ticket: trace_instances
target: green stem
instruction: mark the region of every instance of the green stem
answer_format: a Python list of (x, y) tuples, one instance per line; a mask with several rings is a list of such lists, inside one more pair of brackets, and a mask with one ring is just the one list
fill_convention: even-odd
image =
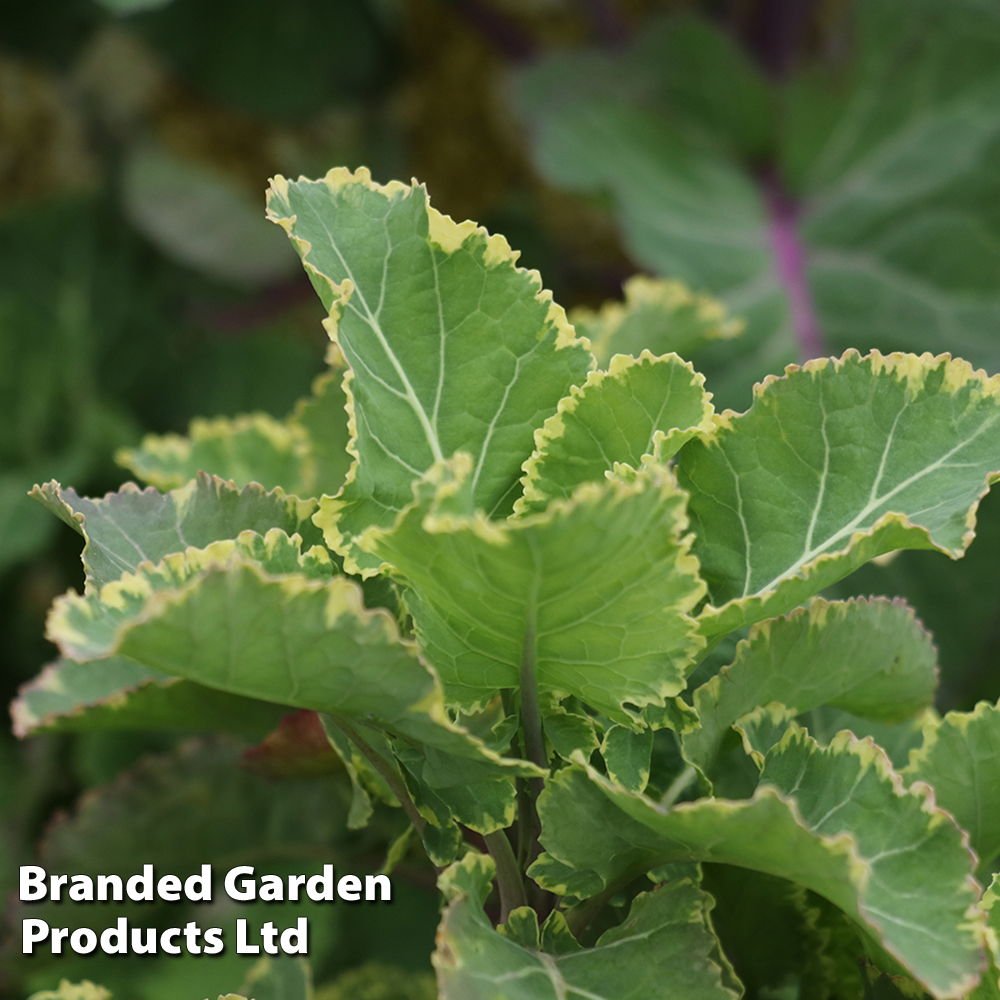
[(600, 893), (583, 901), (570, 909), (565, 914), (567, 925), (572, 934), (578, 939), (583, 932), (611, 898), (617, 894), (626, 885), (636, 877), (634, 873), (630, 873), (626, 876), (610, 884)]
[(495, 863), (501, 904), (500, 923), (506, 923), (512, 910), (528, 905), (520, 870), (507, 835), (502, 829), (482, 836), (487, 848)]
[(342, 717), (330, 714), (331, 719), (358, 748), (362, 754), (385, 781), (394, 794), (418, 833), (422, 833), (425, 822), (424, 818), (420, 815), (411, 799), (400, 774), (389, 766), (388, 762), (369, 745), (353, 726)]
[(534, 601), (530, 601), (520, 665), (520, 695), (521, 715), (526, 757), (541, 768), (547, 769), (548, 762), (545, 750), (537, 682), (536, 636), (537, 620), (537, 612)]
[(687, 765), (678, 775), (664, 793), (660, 800), (660, 806), (668, 808), (673, 806), (680, 795), (691, 783), (696, 776), (697, 772), (693, 766)]

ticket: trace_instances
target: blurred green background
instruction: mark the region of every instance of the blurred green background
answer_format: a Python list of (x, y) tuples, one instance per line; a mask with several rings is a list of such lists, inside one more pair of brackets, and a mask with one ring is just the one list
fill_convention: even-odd
[[(0, 633), (0, 687), (7, 703), (53, 654), (42, 633), (52, 598), (83, 583), (78, 538), (25, 495), (32, 484), (55, 478), (90, 496), (117, 488), (125, 477), (112, 455), (148, 433), (184, 433), (191, 418), (261, 411), (283, 417), (324, 368), (322, 311), (283, 233), (263, 219), (263, 191), (272, 173), (320, 175), (333, 165), (369, 166), (376, 180), (419, 178), (440, 210), (503, 233), (564, 306), (599, 306), (637, 271), (677, 279), (718, 297), (744, 324), (743, 336), (697, 353), (718, 406), (746, 407), (752, 382), (817, 353), (859, 349), (950, 351), (994, 372), (1000, 370), (1000, 9), (990, 0), (417, 0), (56, 0), (6, 6), (0, 17)], [(34, 859), (80, 871), (136, 866), (153, 832), (177, 868), (242, 852), (286, 864), (365, 858), (375, 868), (399, 825), (388, 812), (361, 834), (343, 829), (350, 789), (343, 773), (283, 782), (240, 768), (240, 744), (175, 733), (59, 734), (16, 741), (5, 726), (0, 738), (0, 894), (11, 893), (17, 865)], [(855, 575), (836, 592), (903, 594), (914, 604), (940, 645), (943, 709), (1000, 697), (1000, 501), (986, 499), (972, 553), (957, 564), (933, 553), (908, 553)], [(412, 860), (391, 918), (327, 919), (313, 965), (333, 996), (426, 997), (437, 902), (427, 868)], [(104, 980), (121, 1000), (196, 997), (240, 987), (245, 967), (210, 961), (145, 962), (142, 974), (106, 960), (23, 961), (8, 938), (0, 955), (0, 997), (18, 1000), (66, 975)]]

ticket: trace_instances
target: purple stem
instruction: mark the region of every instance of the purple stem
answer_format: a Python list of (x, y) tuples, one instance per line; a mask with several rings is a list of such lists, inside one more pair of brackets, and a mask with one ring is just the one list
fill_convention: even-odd
[(511, 61), (516, 63), (529, 61), (537, 55), (537, 48), (533, 39), (513, 20), (480, 0), (456, 0), (455, 6), (466, 19), (498, 52)]
[(578, 4), (591, 22), (594, 31), (598, 39), (607, 48), (613, 49), (625, 46), (629, 40), (630, 34), (628, 23), (616, 6), (608, 0), (577, 0)]
[(793, 328), (803, 361), (828, 354), (816, 313), (807, 276), (806, 252), (797, 228), (797, 207), (772, 171), (763, 176), (761, 183), (769, 220), (769, 234), (778, 274), (788, 296)]

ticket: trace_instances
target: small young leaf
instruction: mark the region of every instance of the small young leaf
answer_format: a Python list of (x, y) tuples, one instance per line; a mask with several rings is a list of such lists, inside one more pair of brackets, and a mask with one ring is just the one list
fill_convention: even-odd
[(818, 599), (784, 617), (758, 624), (738, 647), (735, 661), (694, 692), (694, 701), (702, 726), (683, 736), (684, 754), (708, 776), (727, 731), (740, 716), (770, 702), (779, 702), (798, 714), (828, 703), (867, 718), (895, 722), (911, 718), (932, 701), (936, 683), (936, 652), (930, 637), (903, 602), (877, 598), (831, 603)]
[(645, 350), (638, 359), (621, 354), (612, 359), (608, 372), (591, 372), (583, 387), (573, 387), (571, 394), (560, 402), (557, 411), (535, 435), (535, 451), (524, 467), (524, 496), (513, 505), (516, 514), (540, 511), (553, 497), (568, 499), (580, 483), (600, 481), (620, 462), (639, 470), (644, 455), (652, 455), (663, 465), (695, 434), (713, 429), (713, 409), (703, 388), (703, 378), (674, 354), (656, 358)]
[(333, 344), (328, 355), (330, 370), (314, 379), (311, 396), (301, 399), (290, 417), (282, 422), (262, 413), (245, 414), (234, 418), (196, 419), (190, 423), (188, 437), (147, 435), (138, 449), (122, 449), (116, 456), (117, 462), (160, 490), (169, 490), (182, 486), (202, 471), (245, 486), (255, 481), (270, 490), (280, 486), (289, 494), (307, 499), (337, 492), (343, 484), (350, 465), (345, 393), (342, 387), (345, 366)]
[(33, 994), (28, 1000), (111, 1000), (112, 994), (104, 988), (85, 980), (78, 984), (73, 984), (63, 978), (55, 991), (44, 990)]
[(649, 779), (653, 737), (653, 731), (649, 728), (638, 734), (623, 726), (613, 726), (606, 731), (601, 748), (601, 753), (605, 761), (609, 778), (629, 791), (640, 793), (644, 790)]
[(735, 1000), (739, 995), (724, 984), (722, 970), (713, 959), (718, 946), (707, 917), (710, 901), (691, 880), (678, 880), (636, 897), (623, 924), (605, 932), (593, 948), (548, 953), (519, 943), (523, 935), (497, 933), (481, 909), (493, 874), (492, 865), (480, 856), (468, 855), (442, 875), (442, 887), (449, 901), (438, 934), (438, 948), (433, 957), (443, 1000), (560, 1000), (573, 997), (612, 997), (616, 1000)]
[(680, 282), (636, 275), (627, 280), (624, 286), (625, 303), (607, 302), (596, 312), (583, 308), (572, 310), (570, 319), (579, 335), (587, 337), (598, 363), (604, 367), (617, 353), (638, 357), (645, 349), (656, 355), (674, 353), (685, 359), (707, 342), (734, 337), (742, 331), (742, 321), (726, 318), (725, 308), (717, 301), (707, 296), (693, 293)]
[(722, 414), (715, 435), (689, 442), (679, 456), (679, 482), (691, 494), (690, 513), (697, 538), (694, 549), (709, 587), (710, 603), (700, 616), (703, 634), (712, 636), (785, 612), (875, 556), (899, 548), (934, 548), (957, 559), (973, 539), (976, 507), (1000, 472), (1000, 378), (990, 379), (948, 356), (868, 355), (848, 351), (841, 360), (816, 360), (756, 387), (753, 407), (744, 415)]
[(429, 206), (424, 188), (394, 182), (385, 186), (372, 183), (368, 172), (337, 169), (319, 181), (274, 179), (268, 198), (268, 217), (286, 229), (330, 314), (327, 327), (352, 369), (345, 385), (348, 394), (355, 463), (340, 495), (324, 503), (321, 521), (331, 546), (344, 553), (348, 570), (370, 573), (378, 566), (369, 554), (358, 550), (353, 539), (371, 525), (386, 526), (411, 501), (411, 484), (435, 464), (462, 450), (473, 456), (471, 488), (475, 506), (494, 516), (506, 516), (513, 506), (521, 464), (531, 451), (532, 434), (574, 385), (582, 381), (594, 361), (534, 272), (519, 269), (506, 241), (468, 223), (458, 225)]
[(181, 487), (202, 472), (235, 482), (240, 487), (256, 482), (268, 489), (281, 487), (293, 495), (307, 497), (316, 495), (308, 484), (305, 467), (308, 444), (304, 431), (261, 412), (232, 418), (196, 419), (190, 423), (187, 437), (174, 434), (145, 436), (137, 449), (122, 449), (115, 456), (117, 463), (157, 489), (166, 491)]

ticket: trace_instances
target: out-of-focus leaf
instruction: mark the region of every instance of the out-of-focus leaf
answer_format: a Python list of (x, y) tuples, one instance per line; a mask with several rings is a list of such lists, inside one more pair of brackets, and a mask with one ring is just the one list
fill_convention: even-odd
[(343, 973), (334, 981), (321, 986), (315, 992), (315, 1000), (438, 1000), (438, 993), (433, 975), (425, 972), (408, 971), (394, 966), (375, 963), (368, 963)]
[(220, 279), (247, 285), (274, 282), (295, 273), (295, 259), (273, 229), (261, 218), (259, 210), (233, 181), (200, 165), (180, 159), (166, 149), (155, 146), (139, 146), (131, 152), (125, 166), (124, 185), (125, 202), (130, 216), (137, 227), (173, 259)]
[(276, 10), (264, 0), (221, 0), (207, 5), (197, 0), (174, 0), (167, 8), (137, 17), (131, 22), (187, 81), (222, 106), (283, 120), (317, 114), (325, 109), (368, 94), (380, 87), (391, 67), (393, 51), (376, 5), (366, 0), (340, 0), (334, 7), (319, 0), (289, 0)]
[(260, 744), (243, 752), (242, 764), (256, 773), (269, 777), (306, 777), (341, 772), (344, 768), (337, 750), (333, 747), (317, 714), (305, 709), (282, 716), (275, 731), (269, 734)]
[(674, 353), (686, 359), (708, 342), (735, 337), (742, 331), (743, 323), (737, 319), (729, 319), (722, 304), (706, 295), (696, 295), (680, 282), (654, 279), (638, 275), (627, 280), (623, 287), (625, 303), (608, 302), (597, 311), (581, 308), (573, 310), (569, 317), (579, 335), (587, 337), (598, 363), (605, 367), (616, 353), (638, 357), (645, 349), (656, 355)]
[(112, 994), (107, 990), (86, 980), (78, 984), (74, 984), (65, 979), (60, 982), (58, 989), (53, 991), (47, 990), (34, 993), (28, 1000), (111, 1000)]
[(304, 468), (306, 443), (296, 429), (263, 413), (254, 413), (232, 418), (219, 418), (209, 421), (198, 418), (191, 422), (188, 435), (146, 435), (138, 448), (118, 451), (116, 461), (159, 490), (171, 490), (184, 485), (201, 472), (232, 481), (241, 487), (257, 481), (267, 489), (280, 487), (292, 495), (309, 496), (311, 492), (305, 484)]
[(178, 488), (202, 471), (234, 482), (241, 487), (256, 481), (270, 490), (280, 486), (286, 493), (305, 498), (335, 494), (342, 486), (349, 467), (348, 426), (342, 382), (342, 366), (335, 366), (314, 381), (312, 396), (301, 399), (289, 419), (281, 422), (263, 413), (246, 414), (234, 418), (196, 419), (190, 423), (188, 435), (146, 435), (138, 448), (119, 450), (115, 460), (161, 491)]
[(1000, 126), (995, 110), (1000, 89), (1000, 17), (994, 5), (971, 2), (873, 0), (851, 7), (853, 49), (844, 65), (808, 65), (784, 87), (768, 87), (721, 30), (678, 17), (655, 27), (631, 48), (610, 53), (557, 54), (522, 74), (519, 103), (532, 128), (535, 163), (550, 182), (574, 190), (611, 192), (628, 248), (641, 266), (718, 296), (730, 311), (747, 319), (747, 335), (723, 351), (708, 351), (695, 363), (727, 361), (707, 378), (710, 389), (730, 406), (745, 399), (746, 385), (795, 358), (797, 331), (807, 352), (818, 347), (804, 336), (809, 299), (830, 349), (950, 350), (995, 371), (1000, 357), (992, 331), (1000, 314), (996, 277), (1000, 215), (986, 207), (997, 203), (996, 163)]
[(245, 993), (256, 1000), (313, 1000), (312, 977), (309, 963), (304, 959), (281, 956), (276, 958), (266, 957), (260, 960), (249, 972), (242, 988)]
[(572, 385), (583, 381), (594, 360), (534, 273), (519, 268), (506, 240), (467, 223), (458, 225), (429, 206), (424, 188), (397, 183), (374, 185), (366, 169), (354, 174), (339, 168), (320, 181), (274, 179), (268, 198), (268, 217), (286, 229), (330, 314), (326, 326), (352, 369), (345, 383), (352, 429), (350, 450), (356, 457), (344, 488), (335, 499), (324, 501), (319, 521), (331, 546), (344, 555), (347, 570), (372, 575), (378, 561), (357, 547), (357, 536), (372, 525), (386, 527), (412, 499), (412, 484), (435, 464), (462, 450), (473, 457), (470, 487), (473, 503), (492, 517), (508, 515), (516, 497), (521, 464), (531, 451), (533, 431), (551, 414)]

